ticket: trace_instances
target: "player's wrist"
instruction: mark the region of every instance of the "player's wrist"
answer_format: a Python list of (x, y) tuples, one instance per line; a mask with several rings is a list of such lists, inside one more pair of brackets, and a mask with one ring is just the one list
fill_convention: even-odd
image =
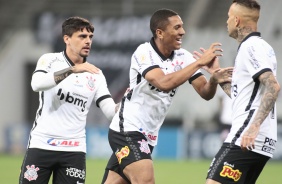
[(213, 75), (212, 74), (209, 81), (211, 85), (217, 85), (218, 83), (218, 82), (217, 78)]

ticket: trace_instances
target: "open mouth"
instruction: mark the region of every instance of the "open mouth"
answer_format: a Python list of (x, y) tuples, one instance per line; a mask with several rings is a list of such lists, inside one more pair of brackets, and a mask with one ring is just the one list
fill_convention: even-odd
[(182, 39), (181, 38), (177, 38), (176, 41), (180, 44), (182, 44)]

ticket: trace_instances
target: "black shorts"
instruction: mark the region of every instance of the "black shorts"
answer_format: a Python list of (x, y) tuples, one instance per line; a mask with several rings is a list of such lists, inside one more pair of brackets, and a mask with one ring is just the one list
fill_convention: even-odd
[(117, 132), (110, 129), (109, 128), (109, 132), (108, 137), (111, 148), (113, 151), (113, 153), (110, 158), (106, 167), (106, 172), (104, 177), (104, 181), (106, 179), (107, 175), (107, 170), (111, 170), (117, 173), (121, 176), (126, 180), (128, 181), (128, 179), (124, 176), (123, 171), (124, 168), (128, 165), (136, 161), (144, 159), (152, 159), (151, 155), (153, 150), (153, 146), (149, 145), (145, 136), (141, 133), (136, 131), (128, 132)]
[(66, 183), (70, 184), (85, 183), (86, 171), (86, 160), (84, 152), (74, 152), (52, 151), (33, 148), (29, 148), (26, 153), (23, 162), (19, 179), (19, 184), (30, 184), (31, 182), (35, 184), (48, 184), (51, 175), (53, 172), (53, 183)]
[(212, 162), (208, 171), (207, 179), (211, 179), (221, 183), (228, 184), (234, 184), (232, 183), (241, 184), (255, 184), (256, 181), (268, 160), (271, 158), (251, 151), (243, 151), (239, 146), (228, 144), (230, 143), (224, 143), (221, 148), (216, 155)]

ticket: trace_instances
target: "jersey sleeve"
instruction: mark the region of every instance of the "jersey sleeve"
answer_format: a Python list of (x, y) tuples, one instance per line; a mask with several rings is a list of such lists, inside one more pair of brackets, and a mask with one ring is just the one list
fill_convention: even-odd
[[(186, 63), (185, 66), (185, 67), (196, 61), (196, 60), (191, 53), (186, 50), (183, 49), (183, 51), (184, 55), (183, 55), (185, 63)], [(189, 80), (188, 80), (190, 84), (196, 79), (200, 76), (203, 75), (203, 74), (199, 68), (190, 78)]]
[(132, 62), (131, 60), (132, 65), (138, 72), (139, 73), (144, 77), (145, 77), (146, 73), (155, 68), (159, 68), (159, 65), (153, 60), (152, 51), (146, 47), (145, 43), (144, 45), (139, 46), (135, 52), (134, 53), (132, 57)]
[(254, 81), (263, 73), (267, 71), (272, 71), (271, 68), (272, 68), (271, 63), (270, 61), (269, 63), (269, 57), (267, 56), (266, 49), (261, 45), (257, 44), (255, 45), (246, 45), (244, 50), (245, 54), (248, 58), (248, 61), (250, 62), (245, 63), (247, 69), (253, 78)]
[(54, 81), (54, 76), (53, 72), (50, 72), (50, 59), (48, 59), (47, 54), (45, 54), (40, 57), (37, 63), (36, 68), (32, 76), (31, 85), (32, 89), (37, 92), (40, 91), (44, 91), (56, 86), (55, 79)]
[(94, 99), (96, 103), (97, 107), (99, 107), (99, 103), (103, 100), (108, 98), (112, 98), (108, 88), (107, 85), (106, 79), (104, 75), (100, 69), (100, 73), (98, 74), (94, 74), (97, 75), (97, 79), (99, 80), (99, 84), (97, 85), (97, 89), (96, 93), (94, 97)]
[(45, 54), (43, 55), (38, 59), (36, 67), (34, 73), (37, 72), (42, 72), (46, 73), (51, 71), (51, 67), (50, 64), (51, 66), (50, 62), (52, 62), (52, 58), (49, 57), (52, 55), (48, 54)]

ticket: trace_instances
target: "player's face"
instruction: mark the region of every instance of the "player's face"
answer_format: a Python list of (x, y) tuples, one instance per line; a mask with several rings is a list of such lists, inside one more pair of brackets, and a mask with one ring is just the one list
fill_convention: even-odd
[(181, 19), (178, 15), (170, 17), (169, 18), (169, 23), (165, 30), (164, 29), (163, 42), (164, 46), (168, 48), (167, 49), (171, 51), (176, 50), (181, 48), (182, 42), (182, 38), (185, 33), (185, 31), (183, 27), (183, 23)]
[(88, 32), (86, 28), (85, 28), (81, 31), (74, 32), (72, 36), (67, 38), (67, 43), (66, 41), (67, 47), (71, 53), (72, 54), (77, 55), (82, 57), (86, 57), (89, 55), (91, 48), (93, 33), (92, 32)]
[(234, 8), (235, 4), (232, 4), (229, 10), (228, 14), (227, 27), (229, 36), (233, 38), (237, 39), (238, 35), (238, 32), (236, 26), (237, 23), (236, 22), (235, 7)]

